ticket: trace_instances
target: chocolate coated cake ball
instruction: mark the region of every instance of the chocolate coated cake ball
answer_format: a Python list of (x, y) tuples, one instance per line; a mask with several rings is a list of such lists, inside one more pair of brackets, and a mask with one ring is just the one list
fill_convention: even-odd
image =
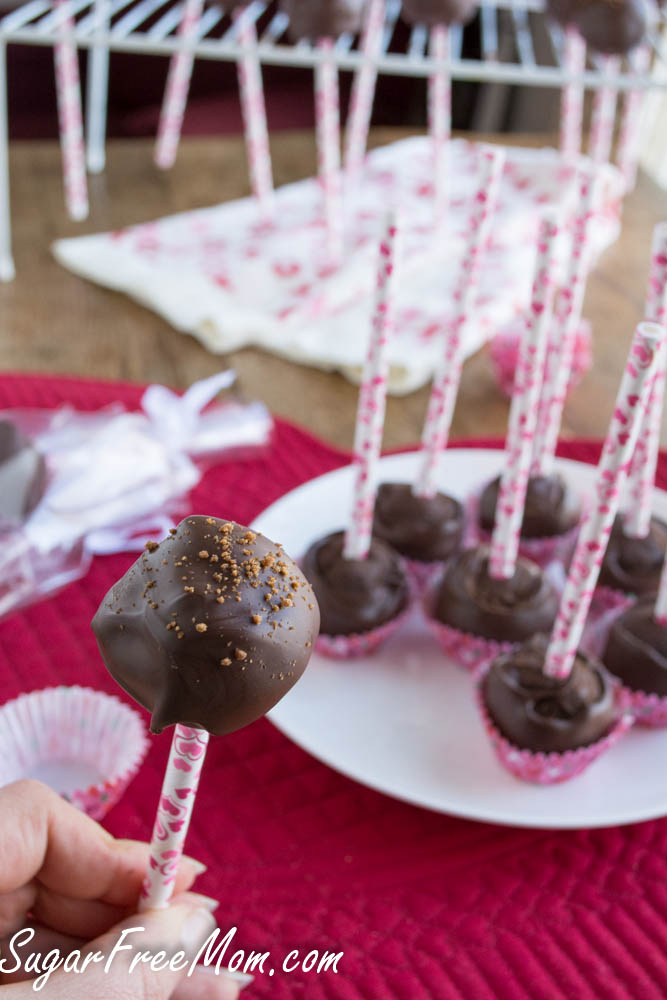
[(559, 599), (554, 586), (537, 565), (519, 556), (513, 577), (506, 580), (492, 578), (489, 574), (489, 551), (487, 546), (479, 546), (461, 553), (449, 563), (437, 593), (434, 608), (434, 618), (443, 623), (460, 631), (496, 641), (519, 642), (539, 632), (550, 632), (558, 611)]
[(632, 690), (667, 697), (667, 628), (654, 619), (655, 595), (644, 597), (616, 618), (611, 628), (602, 660), (609, 671), (620, 679), (624, 685)]
[(336, 532), (316, 541), (307, 551), (302, 561), (303, 573), (312, 585), (320, 607), (322, 633), (326, 635), (349, 635), (367, 632), (394, 618), (407, 606), (409, 595), (408, 584), (401, 566), (400, 557), (381, 539), (373, 538), (368, 556), (365, 560), (348, 559), (343, 556), (344, 532)]
[(547, 13), (562, 25), (574, 25), (591, 48), (600, 53), (624, 55), (642, 42), (646, 33), (648, 20), (646, 3), (642, 0), (547, 0)]
[(307, 666), (319, 628), (318, 604), (306, 579), (280, 545), (234, 522), (203, 516), (189, 516), (162, 543), (148, 543), (144, 553), (106, 595), (92, 623), (105, 664), (119, 685), (152, 714), (151, 730), (156, 733), (178, 722), (221, 735), (244, 727), (269, 711), (294, 685)]
[(280, 6), (289, 17), (289, 33), (293, 40), (307, 39), (314, 41), (320, 38), (335, 37), (346, 32), (357, 33), (360, 29), (365, 0), (280, 0)]
[(382, 539), (403, 556), (421, 562), (437, 562), (446, 560), (460, 548), (464, 528), (464, 514), (462, 505), (455, 499), (439, 492), (432, 498), (419, 497), (414, 494), (410, 485), (401, 483), (382, 483), (379, 488), (376, 500), (373, 531), (376, 536)]
[(478, 5), (472, 0), (403, 0), (402, 15), (404, 19), (410, 23), (419, 23), (431, 27), (440, 24), (467, 23), (474, 15)]
[(43, 496), (46, 483), (46, 468), (44, 458), (10, 421), (2, 420), (0, 424), (0, 520), (20, 521), (26, 518), (35, 508)]
[(516, 649), (495, 659), (483, 683), (483, 695), (487, 710), (496, 727), (508, 741), (517, 747), (535, 752), (563, 752), (587, 746), (604, 737), (614, 724), (616, 715), (613, 690), (609, 677), (602, 665), (580, 653), (576, 656), (571, 673), (566, 679), (546, 676), (542, 671), (549, 639), (543, 635), (534, 637)]
[[(528, 482), (521, 533), (521, 538), (532, 539), (558, 536), (566, 533), (577, 525), (581, 512), (581, 506), (578, 495), (568, 486), (559, 474), (544, 476), (532, 476)], [(488, 484), (481, 494), (479, 508), (479, 525), (487, 532), (493, 532), (500, 481), (500, 476)]]
[(603, 561), (598, 582), (603, 585), (632, 594), (641, 595), (657, 591), (661, 572), (667, 546), (667, 523), (652, 517), (648, 536), (644, 539), (631, 538), (626, 536), (623, 529), (623, 515), (618, 515), (615, 520)]

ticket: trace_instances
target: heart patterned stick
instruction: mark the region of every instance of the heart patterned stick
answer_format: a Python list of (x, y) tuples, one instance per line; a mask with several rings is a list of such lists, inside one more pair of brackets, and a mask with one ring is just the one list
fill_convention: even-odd
[(554, 290), (555, 245), (559, 232), (555, 219), (547, 217), (541, 221), (538, 238), (538, 248), (530, 311), (528, 316), (526, 332), (521, 342), (510, 413), (506, 446), (507, 458), (499, 489), (494, 529), (490, 546), (490, 575), (495, 578), (510, 579), (515, 571), (537, 418)]

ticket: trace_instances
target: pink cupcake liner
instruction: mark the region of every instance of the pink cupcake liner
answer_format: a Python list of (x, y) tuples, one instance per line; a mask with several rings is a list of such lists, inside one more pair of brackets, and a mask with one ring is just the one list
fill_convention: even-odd
[(139, 714), (114, 696), (82, 687), (61, 687), (42, 690), (23, 695), (0, 708), (0, 787), (23, 778), (35, 777), (48, 784), (66, 799), (96, 820), (100, 820), (120, 798), (139, 769), (149, 747), (145, 726)]
[[(622, 685), (622, 690), (637, 724), (657, 728), (667, 727), (667, 696), (634, 690)], [(626, 595), (621, 595), (626, 597), (626, 602), (611, 608), (597, 619), (586, 627), (582, 641), (582, 647), (587, 654), (600, 659), (605, 650), (609, 633), (614, 622), (634, 601)], [(607, 588), (602, 588), (613, 595), (621, 593)]]
[(486, 733), (501, 764), (516, 777), (527, 782), (543, 785), (557, 784), (571, 779), (579, 775), (597, 759), (612, 748), (633, 724), (634, 718), (623, 689), (619, 685), (615, 691), (618, 714), (617, 720), (607, 735), (591, 745), (562, 753), (554, 752), (549, 753), (535, 752), (519, 748), (509, 742), (496, 727), (487, 710), (483, 697), (482, 684), (491, 664), (486, 662), (479, 669), (475, 679), (476, 699)]
[[(508, 327), (497, 334), (488, 344), (488, 352), (494, 376), (501, 392), (511, 398), (513, 391), (520, 339), (525, 328), (525, 319), (521, 316)], [(590, 323), (583, 319), (577, 333), (572, 369), (568, 387), (568, 393), (578, 384), (591, 367), (592, 359), (592, 340)]]
[[(520, 539), (519, 548), (519, 555), (532, 561), (544, 569), (556, 561), (568, 568), (574, 553), (579, 532), (578, 524), (562, 535), (539, 538)], [(482, 490), (477, 493), (471, 494), (466, 501), (467, 519), (470, 526), (470, 532), (471, 544), (490, 544), (491, 534), (479, 526), (479, 500)]]
[(376, 651), (380, 645), (386, 641), (400, 629), (412, 611), (412, 601), (394, 618), (373, 629), (366, 632), (346, 635), (328, 635), (320, 633), (315, 644), (315, 650), (322, 655), (336, 659), (350, 659), (366, 656)]

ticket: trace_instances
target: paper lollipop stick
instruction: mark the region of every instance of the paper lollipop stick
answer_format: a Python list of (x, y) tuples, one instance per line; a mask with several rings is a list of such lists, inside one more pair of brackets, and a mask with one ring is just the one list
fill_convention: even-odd
[(554, 259), (558, 228), (554, 218), (544, 218), (539, 227), (537, 260), (526, 330), (521, 342), (510, 413), (506, 448), (507, 456), (505, 469), (501, 478), (494, 527), (490, 547), (489, 573), (493, 578), (510, 579), (515, 570), (532, 455), (533, 441), (538, 411), (554, 289)]
[(474, 310), (474, 300), (480, 264), (486, 250), (497, 199), (505, 156), (502, 150), (489, 148), (482, 153), (477, 189), (472, 201), (471, 212), (467, 227), (468, 239), (461, 262), (458, 286), (454, 296), (456, 313), (452, 327), (445, 337), (443, 355), (435, 375), (422, 436), (422, 465), (414, 489), (416, 496), (431, 497), (437, 492), (436, 481), (438, 459), (447, 442), (461, 375), (463, 340), (466, 326)]
[[(626, 183), (627, 191), (635, 187), (639, 154), (641, 114), (646, 92), (640, 88), (627, 91), (624, 99), (619, 132), (617, 156), (617, 163)], [(651, 53), (650, 47), (646, 45), (637, 48), (634, 54), (633, 67), (635, 75), (641, 77), (650, 69)]]
[(620, 503), (620, 496), (641, 424), (647, 393), (657, 356), (666, 332), (656, 324), (643, 322), (639, 325), (634, 336), (626, 368), (617, 397), (614, 411), (598, 468), (594, 505), (582, 525), (545, 660), (545, 673), (564, 678), (569, 675), (581, 637), (614, 519)]
[[(562, 93), (560, 132), (560, 147), (564, 157), (571, 158), (579, 154), (581, 147), (583, 112), (583, 87), (581, 83), (571, 80), (565, 86)], [(586, 44), (575, 27), (567, 27), (565, 34), (565, 45), (564, 62), (567, 73), (578, 76), (584, 72), (586, 61)]]
[(592, 110), (589, 152), (590, 156), (595, 163), (607, 163), (610, 159), (614, 133), (616, 107), (617, 99), (617, 90), (608, 83), (608, 79), (617, 74), (620, 69), (620, 58), (616, 56), (606, 56), (601, 59), (602, 64), (603, 84), (595, 93)]
[[(89, 51), (89, 61), (87, 74), (86, 125), (87, 153), (86, 157), (88, 170), (93, 173), (101, 172), (105, 165), (105, 149), (109, 60), (109, 50), (106, 44), (96, 44)], [(94, 23), (94, 37), (108, 31), (110, 18), (110, 0), (95, 0), (93, 9)]]
[(88, 216), (88, 201), (83, 138), (81, 96), (77, 51), (72, 36), (74, 22), (70, 12), (69, 0), (54, 0), (57, 17), (57, 38), (54, 49), (57, 102), (64, 177), (65, 197), (68, 213), (73, 220), (82, 220)]
[(340, 263), (343, 245), (340, 160), (340, 123), (338, 73), (335, 57), (333, 40), (324, 38), (318, 42), (319, 57), (315, 72), (315, 102), (319, 176), (322, 189), (329, 256), (332, 263)]
[(247, 10), (235, 11), (240, 49), (238, 65), (238, 75), (252, 189), (264, 216), (272, 217), (274, 212), (274, 195), (272, 169), (261, 66), (257, 54), (257, 34), (254, 20)]
[(429, 79), (428, 94), (429, 126), (432, 140), (434, 189), (434, 215), (436, 228), (441, 223), (446, 212), (448, 199), (447, 155), (448, 145), (451, 135), (451, 84), (449, 70), (449, 63), (451, 55), (450, 31), (448, 26), (441, 24), (435, 26), (431, 32), (431, 56), (437, 64)]
[(178, 35), (181, 46), (180, 51), (174, 54), (171, 59), (158, 128), (158, 134), (154, 158), (157, 166), (163, 169), (173, 167), (180, 137), (194, 61), (194, 54), (191, 47), (196, 29), (200, 20), (204, 0), (185, 0), (183, 16), (179, 26)]
[(663, 564), (660, 580), (658, 593), (655, 608), (655, 619), (663, 626), (667, 626), (667, 558)]
[(590, 221), (593, 216), (597, 197), (597, 179), (595, 174), (581, 171), (578, 179), (579, 198), (575, 214), (571, 249), (565, 283), (558, 294), (552, 331), (548, 346), (543, 389), (531, 471), (533, 475), (546, 475), (551, 472), (572, 364), (577, 329), (580, 322), (590, 257)]
[[(648, 398), (648, 402), (640, 433), (629, 479), (629, 503), (624, 519), (624, 532), (628, 537), (645, 538), (649, 535), (653, 500), (653, 490), (657, 465), (665, 388), (665, 368), (667, 364), (667, 345), (664, 345), (659, 354)], [(654, 227), (648, 292), (645, 310), (645, 319), (667, 326), (667, 222)]]
[(371, 0), (368, 10), (361, 45), (362, 65), (355, 75), (351, 93), (349, 113), (345, 139), (345, 169), (348, 180), (354, 181), (363, 167), (375, 93), (377, 74), (377, 61), (380, 55), (386, 5), (384, 0)]
[(393, 292), (395, 280), (397, 229), (395, 217), (391, 214), (386, 220), (379, 248), (375, 303), (369, 344), (359, 396), (353, 458), (356, 469), (352, 515), (345, 535), (344, 556), (349, 559), (362, 559), (366, 557), (370, 546), (376, 490), (375, 473), (380, 453), (385, 413), (387, 384), (387, 351), (393, 323)]
[(208, 732), (178, 724), (175, 729), (151, 841), (149, 866), (142, 888), (139, 911), (161, 909), (168, 906), (173, 893), (175, 881), (187, 834), (209, 739)]

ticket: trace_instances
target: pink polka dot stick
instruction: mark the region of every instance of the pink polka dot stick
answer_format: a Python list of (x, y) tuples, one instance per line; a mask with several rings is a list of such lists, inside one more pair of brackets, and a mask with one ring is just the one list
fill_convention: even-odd
[(608, 83), (608, 79), (617, 74), (620, 69), (620, 56), (605, 56), (601, 58), (603, 83), (595, 92), (592, 109), (589, 148), (589, 155), (595, 163), (606, 163), (610, 161), (614, 133), (617, 98), (617, 90)]
[(563, 678), (569, 675), (581, 638), (613, 522), (619, 507), (621, 494), (638, 435), (657, 356), (665, 337), (665, 330), (656, 324), (644, 322), (637, 327), (598, 468), (594, 502), (590, 511), (584, 518), (545, 660), (545, 673)]
[(247, 10), (236, 11), (234, 15), (240, 52), (237, 68), (247, 151), (252, 189), (264, 217), (271, 218), (274, 213), (274, 190), (262, 72), (257, 52), (257, 33), (254, 19)]
[(397, 256), (397, 227), (395, 218), (393, 214), (387, 217), (379, 248), (375, 304), (368, 350), (359, 397), (355, 434), (353, 463), (356, 467), (352, 514), (345, 537), (344, 554), (347, 559), (364, 559), (369, 551), (372, 529), (376, 490), (375, 472), (380, 454), (385, 414), (388, 367), (387, 351), (393, 324), (393, 297)]
[(370, 0), (361, 42), (362, 64), (355, 76), (353, 81), (345, 140), (345, 168), (347, 180), (352, 183), (358, 178), (364, 163), (377, 79), (377, 62), (380, 56), (386, 6), (385, 0)]
[[(641, 113), (646, 94), (645, 89), (640, 88), (626, 91), (623, 103), (619, 132), (617, 154), (617, 164), (623, 175), (628, 190), (632, 190), (635, 186), (639, 155), (640, 137)], [(646, 74), (650, 68), (651, 58), (651, 50), (648, 44), (637, 48), (632, 55), (633, 71), (636, 76), (640, 77)]]
[[(560, 131), (560, 148), (563, 156), (570, 159), (577, 156), (581, 149), (584, 96), (584, 89), (581, 83), (571, 80), (565, 86), (562, 93)], [(567, 27), (565, 34), (565, 44), (564, 61), (566, 71), (575, 77), (584, 73), (586, 62), (586, 44), (575, 27)]]
[(540, 222), (536, 266), (526, 329), (521, 341), (510, 413), (506, 447), (506, 462), (500, 485), (495, 522), (490, 548), (490, 575), (495, 578), (508, 579), (514, 575), (532, 456), (534, 434), (537, 419), (554, 289), (554, 264), (556, 243), (559, 231), (555, 219), (546, 217)]
[(573, 229), (572, 246), (568, 259), (564, 286), (557, 293), (555, 312), (547, 350), (544, 382), (534, 446), (531, 475), (546, 475), (551, 472), (573, 360), (575, 342), (580, 323), (590, 258), (590, 222), (595, 210), (598, 188), (596, 173), (582, 170), (577, 177), (578, 197)]
[(194, 61), (193, 45), (195, 34), (202, 14), (203, 0), (185, 0), (183, 15), (178, 30), (178, 35), (181, 45), (180, 51), (174, 54), (171, 59), (158, 128), (158, 133), (154, 159), (157, 166), (163, 169), (170, 169), (174, 164), (180, 137)]
[[(629, 501), (624, 519), (624, 533), (629, 537), (646, 538), (649, 532), (653, 501), (653, 491), (658, 458), (660, 431), (663, 409), (667, 360), (667, 344), (659, 353), (656, 369), (651, 385), (645, 414), (640, 433), (629, 479)], [(654, 228), (648, 291), (645, 309), (645, 319), (667, 327), (667, 223), (661, 223)]]
[(340, 149), (340, 122), (338, 72), (332, 39), (325, 38), (318, 41), (319, 58), (315, 70), (315, 103), (319, 177), (323, 196), (328, 252), (330, 262), (337, 265), (341, 262), (343, 249), (343, 227)]
[(435, 375), (422, 436), (422, 465), (414, 489), (416, 496), (433, 497), (437, 491), (436, 483), (438, 460), (447, 442), (462, 370), (462, 345), (464, 328), (474, 315), (477, 277), (481, 260), (486, 250), (490, 234), (491, 223), (497, 200), (505, 156), (502, 150), (489, 147), (481, 153), (478, 188), (472, 202), (468, 230), (468, 239), (460, 266), (460, 275), (455, 300), (457, 314), (453, 325), (444, 338), (444, 348), (442, 358)]
[(436, 228), (441, 225), (447, 209), (448, 197), (447, 154), (451, 133), (451, 83), (449, 69), (451, 54), (451, 44), (449, 26), (440, 24), (432, 28), (430, 38), (430, 55), (437, 65), (428, 82), (428, 114), (433, 153), (434, 198), (434, 216)]
[(178, 724), (175, 729), (157, 812), (151, 841), (149, 867), (143, 884), (139, 907), (140, 911), (167, 908), (172, 897), (175, 881), (191, 818), (209, 738), (208, 732)]
[(89, 211), (83, 138), (81, 93), (77, 52), (72, 36), (74, 21), (70, 11), (69, 0), (55, 0), (55, 9), (57, 13), (57, 38), (54, 51), (57, 103), (64, 178), (65, 198), (68, 214), (73, 220), (81, 220), (87, 217)]

